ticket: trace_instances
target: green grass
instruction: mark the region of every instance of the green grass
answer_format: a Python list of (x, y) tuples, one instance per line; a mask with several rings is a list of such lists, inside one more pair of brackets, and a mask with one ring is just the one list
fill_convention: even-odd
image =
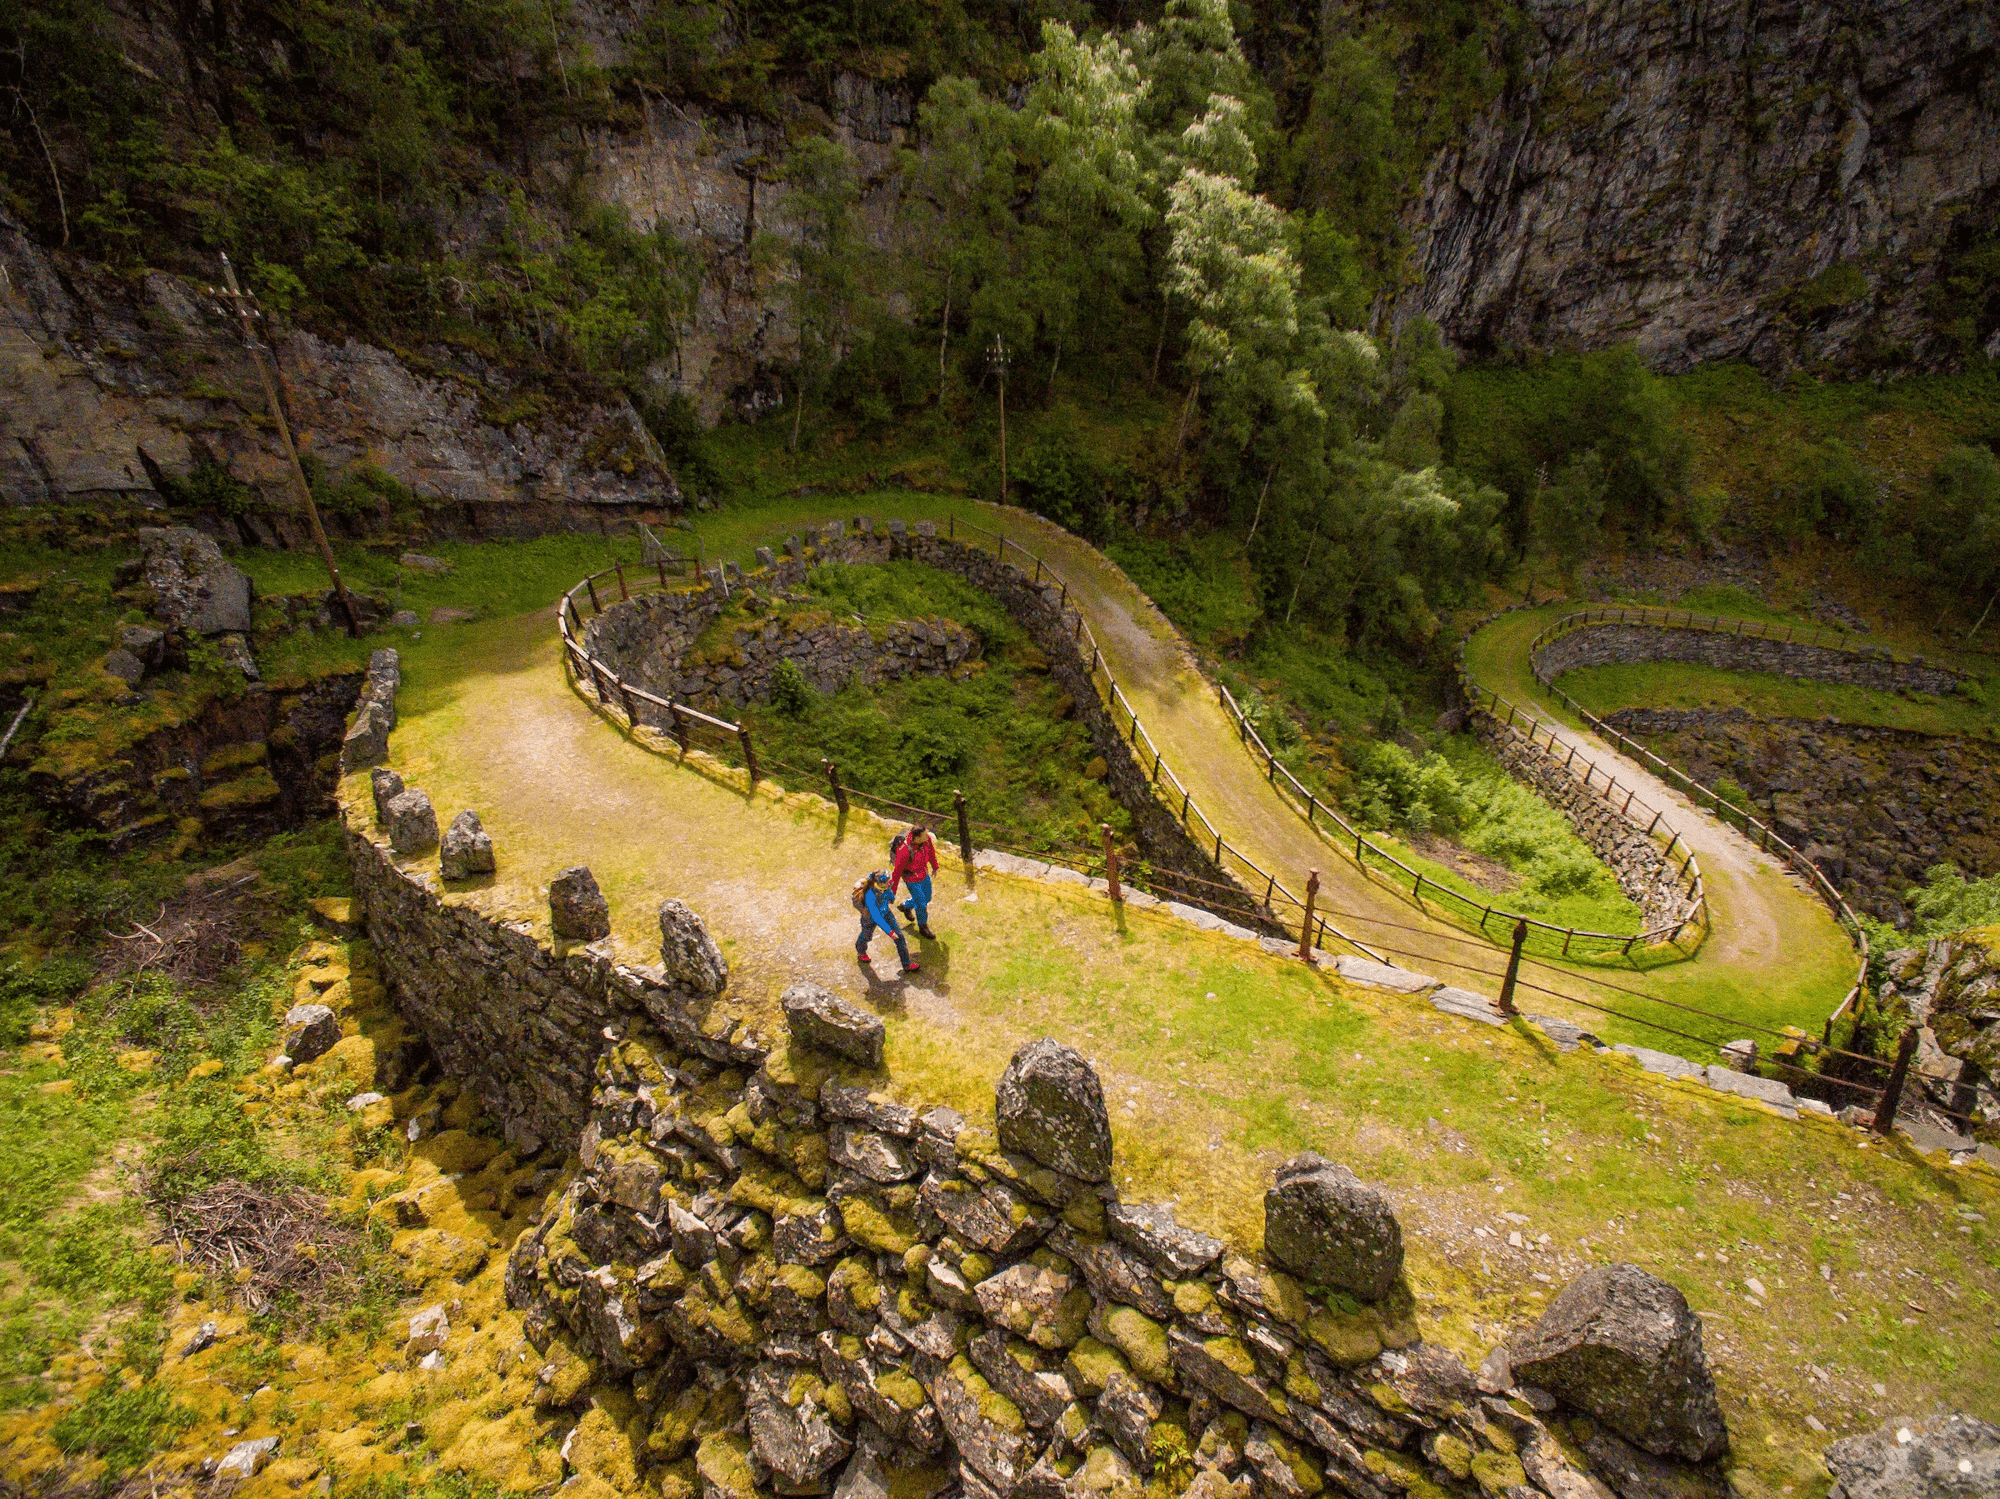
[(2000, 738), (2000, 683), (1974, 682), (1968, 690), (1941, 697), (1929, 694), (1897, 694), (1850, 685), (1791, 679), (1772, 674), (1733, 671), (1693, 664), (1662, 662), (1584, 668), (1564, 674), (1559, 684), (1589, 710), (1601, 716), (1628, 708), (1743, 710), (1758, 718), (1835, 719), (1842, 723), (1893, 728), (1927, 734)]
[[(1088, 770), (1096, 755), (1090, 735), (1024, 631), (990, 597), (953, 576), (913, 562), (824, 566), (810, 573), (807, 590), (839, 619), (856, 614), (872, 627), (902, 619), (944, 617), (968, 626), (982, 641), (982, 660), (957, 679), (920, 676), (868, 686), (855, 683), (829, 696), (807, 691), (789, 708), (774, 702), (751, 705), (740, 715), (753, 729), (762, 759), (803, 767), (810, 776), (825, 759), (838, 764), (845, 786), (948, 814), (956, 791), (963, 790), (973, 819), (1002, 828), (999, 841), (1032, 847), (1091, 845), (1102, 823), (1127, 831), (1131, 817)], [(746, 616), (733, 611), (708, 627), (727, 633)], [(940, 836), (955, 836), (947, 823)]]

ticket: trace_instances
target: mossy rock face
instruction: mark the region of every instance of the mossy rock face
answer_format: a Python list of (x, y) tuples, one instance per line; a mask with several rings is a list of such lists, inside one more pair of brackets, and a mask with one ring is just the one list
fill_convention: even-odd
[(1165, 1328), (1135, 1309), (1117, 1305), (1101, 1316), (1100, 1326), (1105, 1339), (1123, 1353), (1134, 1373), (1147, 1382), (1171, 1386), (1174, 1378), (1169, 1355)]
[(1525, 1471), (1520, 1461), (1512, 1455), (1498, 1452), (1482, 1451), (1471, 1459), (1470, 1472), (1484, 1493), (1494, 1499), (1526, 1483)]
[(1384, 1346), (1380, 1322), (1372, 1312), (1353, 1314), (1316, 1308), (1306, 1323), (1306, 1332), (1313, 1342), (1335, 1365), (1351, 1365), (1364, 1363), (1376, 1357)]
[(1085, 1336), (1070, 1351), (1063, 1368), (1077, 1394), (1092, 1399), (1102, 1394), (1113, 1370), (1131, 1374), (1130, 1365), (1121, 1353), (1092, 1337)]
[(1472, 1446), (1462, 1439), (1447, 1432), (1442, 1432), (1435, 1435), (1426, 1445), (1431, 1458), (1454, 1477), (1463, 1480), (1471, 1477), (1474, 1455)]
[(757, 1499), (758, 1492), (751, 1460), (751, 1446), (747, 1437), (731, 1432), (718, 1432), (702, 1438), (695, 1455), (695, 1465), (704, 1493), (712, 1499)]
[(857, 1192), (840, 1198), (837, 1204), (848, 1234), (856, 1243), (875, 1251), (900, 1257), (919, 1241), (915, 1222), (907, 1212), (897, 1211), (886, 1197), (879, 1199), (872, 1193)]

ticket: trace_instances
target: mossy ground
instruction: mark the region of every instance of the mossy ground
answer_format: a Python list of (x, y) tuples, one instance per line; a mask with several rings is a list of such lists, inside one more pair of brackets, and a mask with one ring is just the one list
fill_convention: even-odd
[(1891, 728), (1933, 735), (1960, 735), (1989, 739), (2000, 737), (2000, 680), (1974, 681), (1968, 689), (1945, 696), (1922, 693), (1899, 693), (1680, 663), (1644, 663), (1586, 668), (1564, 674), (1558, 685), (1599, 716), (1628, 708), (1743, 710), (1759, 718), (1834, 719), (1841, 723)]

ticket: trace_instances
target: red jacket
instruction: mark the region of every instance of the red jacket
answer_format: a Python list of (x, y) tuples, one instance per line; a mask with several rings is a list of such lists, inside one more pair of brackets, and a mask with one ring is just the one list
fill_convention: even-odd
[(934, 838), (919, 840), (912, 838), (905, 841), (896, 858), (892, 874), (892, 882), (907, 882), (928, 877), (939, 868)]

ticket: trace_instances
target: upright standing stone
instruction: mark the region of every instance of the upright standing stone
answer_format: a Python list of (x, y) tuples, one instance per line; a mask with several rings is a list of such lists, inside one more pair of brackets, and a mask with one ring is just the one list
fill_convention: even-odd
[(386, 806), (386, 833), (393, 851), (398, 854), (415, 854), (426, 850), (439, 843), (435, 813), (429, 798), (423, 791), (413, 788), (404, 790), (391, 799)]
[(378, 767), (371, 771), (370, 781), (378, 825), (386, 826), (388, 804), (405, 790), (405, 783), (399, 774), (386, 768)]
[(1073, 1048), (1044, 1037), (1025, 1044), (1015, 1054), (996, 1088), (996, 1122), (1001, 1145), (1064, 1174), (1090, 1183), (1109, 1180), (1112, 1157), (1112, 1139), (1100, 1081), (1087, 1060)]
[(1726, 1450), (1728, 1436), (1705, 1357), (1701, 1325), (1678, 1288), (1635, 1265), (1615, 1264), (1588, 1269), (1562, 1290), (1538, 1322), (1509, 1339), (1508, 1352), (1516, 1382), (1545, 1388), (1569, 1403), (1596, 1416), (1639, 1447), (1656, 1454), (1700, 1463)]
[(789, 986), (779, 997), (794, 1039), (798, 1042), (840, 1055), (870, 1068), (881, 1064), (885, 1028), (881, 1019), (815, 983), (801, 982)]
[(482, 827), (476, 813), (466, 810), (457, 815), (444, 834), (440, 846), (441, 876), (447, 880), (462, 880), (478, 874), (495, 872), (495, 862), (491, 837)]
[(205, 636), (248, 632), (251, 628), (252, 585), (248, 576), (226, 561), (214, 540), (190, 527), (142, 528), (139, 533), (143, 556), (144, 582), (153, 592), (159, 616), (188, 634)]
[(552, 882), (550, 889), (551, 924), (555, 937), (576, 941), (596, 941), (610, 935), (608, 902), (601, 892), (590, 870), (585, 866), (573, 866), (561, 872)]
[(1265, 1198), (1265, 1249), (1271, 1260), (1310, 1283), (1335, 1286), (1372, 1302), (1389, 1294), (1402, 1270), (1404, 1255), (1400, 1226), (1386, 1197), (1345, 1168), (1308, 1151), (1280, 1168)]
[(700, 918), (680, 900), (671, 897), (661, 904), (658, 914), (662, 940), (661, 961), (669, 982), (700, 997), (708, 997), (721, 993), (728, 980), (728, 964)]

